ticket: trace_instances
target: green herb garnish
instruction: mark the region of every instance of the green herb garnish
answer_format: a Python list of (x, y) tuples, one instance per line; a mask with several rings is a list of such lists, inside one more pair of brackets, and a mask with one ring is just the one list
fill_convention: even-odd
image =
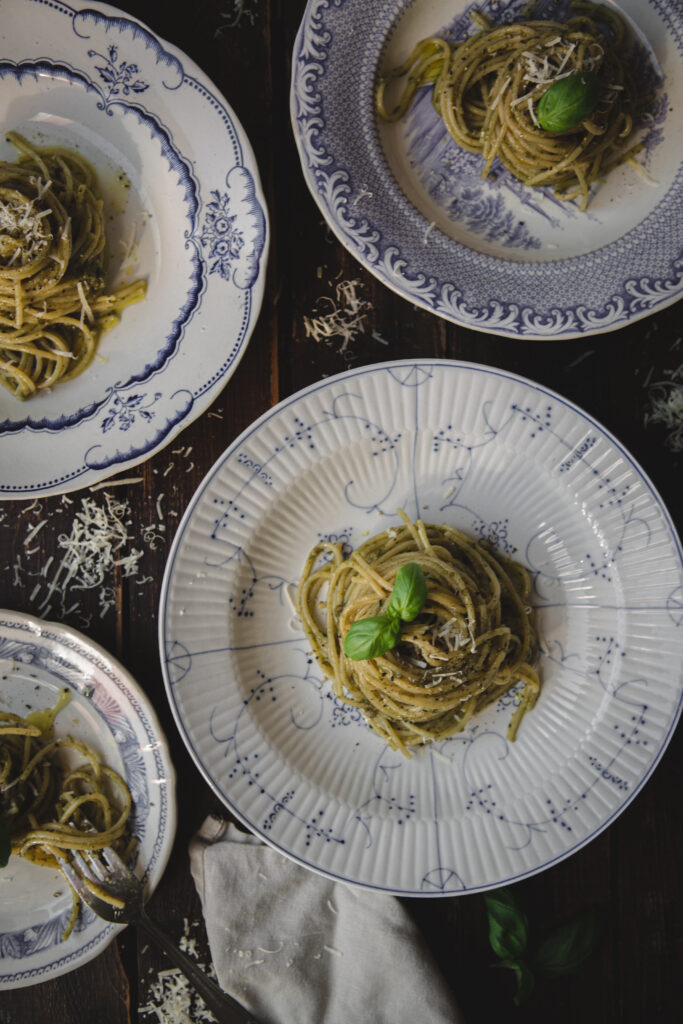
[(528, 999), (534, 988), (535, 974), (540, 973), (550, 976), (560, 976), (576, 971), (597, 946), (600, 930), (597, 916), (590, 912), (558, 927), (545, 937), (535, 950), (529, 948), (530, 929), (528, 921), (509, 888), (500, 888), (484, 895), (489, 920), (489, 941), (499, 960), (494, 966), (515, 971), (517, 986), (513, 1000), (518, 1006)]
[(526, 915), (520, 910), (515, 899), (509, 889), (503, 888), (485, 894), (484, 898), (487, 906), (489, 925), (489, 939), (492, 949), (500, 958), (513, 961), (522, 957), (526, 951), (528, 942), (528, 923)]
[(597, 916), (592, 913), (587, 913), (574, 920), (560, 926), (547, 936), (536, 951), (533, 962), (535, 967), (546, 974), (556, 976), (572, 973), (578, 969), (596, 947), (599, 937), (599, 924)]
[(363, 660), (380, 656), (395, 646), (400, 632), (401, 625), (399, 620), (391, 619), (384, 615), (357, 620), (350, 628), (344, 640), (344, 653), (353, 660)]
[(601, 91), (600, 81), (594, 74), (587, 72), (580, 72), (555, 81), (540, 98), (536, 110), (536, 116), (541, 128), (555, 134), (567, 132), (581, 124), (593, 111), (600, 97)]
[(401, 567), (397, 573), (386, 614), (391, 619), (399, 619), (405, 622), (412, 622), (425, 604), (427, 596), (427, 588), (423, 570), (415, 563), (411, 562)]
[(344, 639), (343, 649), (347, 657), (356, 661), (379, 657), (395, 647), (399, 639), (402, 622), (412, 622), (422, 609), (427, 597), (427, 588), (423, 570), (415, 563), (411, 562), (401, 567), (397, 573), (394, 585), (385, 614), (358, 620), (352, 624)]

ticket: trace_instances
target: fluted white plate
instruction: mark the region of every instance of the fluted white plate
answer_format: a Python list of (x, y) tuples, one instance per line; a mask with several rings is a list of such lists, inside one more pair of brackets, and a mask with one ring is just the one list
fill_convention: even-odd
[[(662, 755), (680, 713), (683, 681), (683, 569), (680, 543), (665, 507), (647, 477), (614, 437), (563, 397), (515, 375), (473, 364), (427, 360), (390, 362), (349, 372), (317, 383), (270, 410), (230, 446), (201, 483), (182, 521), (166, 569), (161, 598), (160, 645), (166, 688), (178, 727), (193, 758), (219, 797), (254, 833), (303, 865), (344, 881), (399, 894), (441, 896), (486, 889), (539, 872), (578, 850), (611, 823), (638, 793)], [(397, 508), (427, 521), (451, 523), (529, 566), (541, 640), (542, 695), (512, 745), (504, 738), (514, 699), (509, 696), (478, 716), (464, 733), (405, 758), (387, 748), (355, 711), (333, 697), (299, 629), (288, 598), (310, 548), (323, 537), (355, 544), (399, 522)]]
[[(168, 748), (153, 708), (131, 675), (101, 647), (71, 628), (12, 611), (0, 610), (0, 709), (24, 716), (33, 709), (54, 707), (62, 689), (69, 689), (72, 699), (56, 717), (54, 727), (56, 736), (72, 736), (90, 743), (106, 763), (123, 775), (133, 796), (132, 831), (140, 843), (135, 868), (150, 894), (160, 879), (170, 854), (176, 830), (175, 774)], [(60, 872), (35, 865), (13, 856), (0, 872), (0, 989), (33, 985), (69, 972), (100, 953), (123, 926), (108, 924), (83, 906), (73, 932), (65, 942), (61, 938), (73, 907), (68, 886)]]
[(74, 490), (136, 465), (166, 445), (210, 405), (233, 374), (249, 340), (263, 297), (268, 238), (266, 207), (251, 146), (231, 106), (196, 64), (137, 20), (108, 5), (86, 0), (0, 0), (0, 160), (15, 161), (18, 153), (3, 136), (11, 129), (35, 144), (68, 146), (89, 159), (98, 174), (107, 226), (109, 284), (113, 286), (141, 277), (147, 281), (147, 297), (123, 311), (121, 322), (101, 337), (96, 358), (80, 376), (22, 403), (0, 386), (0, 499), (22, 498)]
[[(309, 0), (294, 47), (291, 92), (291, 117), (305, 179), (332, 231), (360, 263), (405, 299), (454, 323), (508, 337), (571, 338), (615, 330), (669, 305), (683, 295), (683, 160), (680, 143), (683, 123), (683, 8), (677, 0), (603, 0), (624, 13), (634, 26), (635, 51), (624, 55), (637, 78), (638, 91), (655, 96), (646, 128), (638, 135), (644, 147), (638, 158), (643, 174), (624, 164), (593, 189), (587, 212), (555, 198), (550, 189), (527, 188), (496, 163), (489, 178), (482, 180), (483, 158), (458, 148), (431, 104), (431, 89), (422, 89), (408, 113), (396, 123), (384, 124), (375, 113), (374, 98), (378, 75), (405, 62), (418, 40), (434, 34), (459, 41), (473, 32), (472, 11), (488, 15), (495, 24), (534, 16), (561, 20), (570, 10), (570, 0), (536, 0), (532, 12), (528, 0), (336, 0)], [(654, 54), (654, 63), (644, 60), (647, 49)], [(657, 68), (664, 78), (657, 89)]]

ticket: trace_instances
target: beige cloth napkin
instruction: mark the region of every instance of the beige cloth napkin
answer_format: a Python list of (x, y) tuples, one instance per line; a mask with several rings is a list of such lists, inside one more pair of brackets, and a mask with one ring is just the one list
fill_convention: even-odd
[(464, 1019), (419, 932), (397, 898), (330, 880), (300, 866), (254, 837), (210, 815), (190, 844), (191, 869), (202, 903), (212, 958), (220, 985), (250, 1010), (262, 1024), (463, 1024)]

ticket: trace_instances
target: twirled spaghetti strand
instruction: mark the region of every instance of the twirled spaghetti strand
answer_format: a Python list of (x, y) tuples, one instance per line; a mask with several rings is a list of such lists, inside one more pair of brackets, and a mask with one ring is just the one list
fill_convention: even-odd
[(93, 360), (101, 333), (119, 320), (122, 309), (144, 297), (147, 285), (141, 279), (107, 293), (104, 280), (106, 243), (102, 200), (98, 196), (94, 171), (87, 161), (71, 150), (56, 148), (34, 149), (16, 133), (6, 135), (21, 154), (17, 163), (0, 162), (0, 382), (22, 400), (80, 375)]
[[(341, 544), (322, 542), (312, 549), (303, 568), (298, 589), (298, 611), (307, 638), (323, 672), (331, 679), (335, 695), (343, 702), (359, 708), (374, 731), (392, 747), (409, 754), (409, 747), (443, 739), (462, 730), (470, 717), (521, 682), (525, 685), (507, 735), (514, 740), (522, 717), (535, 704), (541, 685), (533, 664), (538, 647), (528, 602), (530, 577), (524, 568), (449, 526), (412, 522), (401, 513), (404, 524), (369, 539), (345, 559)], [(354, 621), (384, 614), (399, 568), (413, 562), (421, 568), (427, 583), (427, 600), (418, 617), (403, 628), (398, 646), (379, 657), (353, 661), (344, 654), (344, 639)]]
[[(129, 840), (126, 835), (132, 804), (130, 791), (119, 774), (101, 761), (89, 745), (71, 738), (53, 738), (50, 729), (45, 730), (30, 720), (8, 712), (0, 712), (0, 820), (10, 836), (12, 853), (40, 865), (59, 868), (59, 857), (74, 851), (96, 851), (108, 846), (118, 847), (125, 856)], [(79, 901), (74, 897), (72, 913), (64, 937), (70, 933), (77, 917)]]
[[(628, 144), (644, 100), (639, 102), (624, 60), (625, 25), (617, 13), (595, 4), (573, 4), (576, 15), (565, 22), (541, 20), (516, 22), (499, 26), (478, 15), (479, 32), (452, 47), (438, 36), (420, 40), (405, 63), (380, 77), (376, 94), (377, 111), (384, 120), (396, 121), (406, 113), (421, 85), (433, 84), (433, 103), (453, 139), (461, 148), (484, 157), (483, 177), (489, 176), (495, 159), (527, 186), (552, 186), (558, 199), (577, 200), (583, 210), (588, 203), (590, 186), (619, 164), (632, 159), (641, 146)], [(600, 100), (587, 118), (561, 134), (542, 129), (535, 112), (539, 101), (552, 83), (582, 72), (598, 76), (601, 84)], [(407, 80), (393, 107), (387, 99), (395, 83), (407, 76)]]

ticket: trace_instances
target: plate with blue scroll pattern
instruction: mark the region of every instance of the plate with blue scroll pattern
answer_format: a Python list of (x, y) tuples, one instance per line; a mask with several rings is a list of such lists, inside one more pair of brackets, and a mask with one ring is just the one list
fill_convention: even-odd
[[(572, 338), (615, 330), (673, 303), (683, 295), (683, 154), (679, 143), (683, 127), (683, 10), (677, 0), (621, 0), (615, 5), (632, 21), (633, 67), (642, 78), (638, 88), (655, 97), (639, 137), (644, 149), (637, 157), (641, 170), (623, 164), (594, 189), (586, 212), (554, 198), (550, 190), (525, 187), (498, 165), (486, 181), (481, 178), (483, 159), (458, 148), (431, 105), (431, 87), (421, 89), (411, 110), (397, 123), (382, 123), (375, 113), (373, 97), (378, 75), (404, 61), (418, 40), (433, 34), (459, 40), (473, 32), (471, 14), (476, 8), (497, 23), (531, 16), (527, 0), (383, 0), (309, 0), (294, 48), (291, 99), (292, 121), (307, 184), (332, 230), (353, 255), (382, 282), (411, 302), (459, 325), (507, 337)], [(570, 0), (537, 0), (533, 15), (561, 20)], [(646, 50), (655, 56), (649, 65), (643, 58)]]
[[(23, 716), (35, 709), (55, 707), (61, 690), (67, 688), (72, 698), (54, 719), (55, 735), (68, 735), (89, 743), (106, 763), (123, 775), (133, 798), (131, 828), (139, 843), (135, 867), (150, 894), (160, 879), (170, 855), (176, 828), (175, 773), (157, 717), (143, 692), (126, 670), (102, 648), (71, 628), (12, 611), (0, 610), (0, 709)], [(73, 932), (64, 942), (61, 937), (72, 910), (68, 883), (58, 871), (35, 865), (13, 855), (0, 874), (0, 989), (30, 986), (67, 973), (99, 954), (123, 927), (105, 922), (83, 905)]]
[[(613, 821), (637, 794), (660, 760), (680, 714), (683, 685), (683, 562), (676, 530), (652, 485), (630, 456), (599, 424), (559, 395), (515, 375), (473, 364), (429, 360), (391, 362), (353, 370), (313, 385), (269, 411), (229, 447), (200, 485), (179, 528), (164, 577), (160, 621), (161, 658), (170, 705), (190, 753), (218, 796), (255, 834), (299, 863), (336, 879), (398, 894), (441, 897), (491, 888), (539, 872), (580, 849)], [(534, 577), (533, 603), (541, 642), (539, 703), (524, 719), (515, 743), (505, 740), (514, 694), (479, 715), (462, 734), (406, 757), (387, 748), (351, 707), (338, 702), (312, 656), (290, 603), (307, 552), (324, 537), (353, 546), (399, 522), (398, 509), (427, 522), (449, 523), (524, 563)]]
[(16, 160), (16, 151), (3, 136), (11, 128), (37, 146), (59, 144), (80, 152), (95, 168), (106, 209), (110, 286), (141, 277), (147, 281), (146, 299), (124, 310), (120, 323), (102, 335), (95, 360), (82, 375), (24, 403), (0, 388), (0, 498), (19, 498), (64, 492), (88, 485), (138, 463), (164, 446), (209, 406), (232, 375), (248, 343), (262, 302), (268, 235), (267, 212), (251, 147), (231, 107), (190, 58), (114, 7), (89, 2), (63, 3), (58, 0), (0, 0), (0, 84), (3, 100), (0, 160)]

